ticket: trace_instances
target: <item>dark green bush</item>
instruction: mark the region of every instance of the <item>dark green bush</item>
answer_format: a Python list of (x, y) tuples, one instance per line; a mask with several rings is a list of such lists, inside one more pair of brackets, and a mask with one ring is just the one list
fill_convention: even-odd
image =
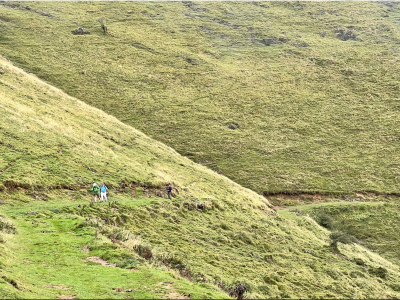
[(373, 267), (369, 267), (368, 271), (370, 274), (381, 278), (384, 279), (386, 278), (388, 272), (387, 269), (386, 269), (382, 267), (375, 268)]
[(137, 259), (130, 257), (131, 258), (126, 258), (116, 264), (116, 267), (127, 269), (131, 269), (136, 267), (139, 263), (137, 260)]
[(332, 232), (329, 237), (330, 237), (331, 241), (331, 246), (337, 248), (337, 243), (339, 242), (344, 244), (348, 244), (355, 243), (356, 241), (356, 239), (352, 236), (346, 233), (340, 232)]
[(223, 230), (229, 230), (230, 229), (228, 225), (224, 223), (221, 223), (220, 226)]
[(354, 261), (357, 265), (364, 266), (366, 265), (364, 261), (362, 259), (358, 258), (354, 258)]
[(237, 239), (238, 239), (247, 244), (252, 245), (253, 245), (253, 240), (251, 238), (246, 232), (241, 231), (237, 233)]
[(182, 260), (179, 256), (175, 255), (173, 255), (166, 259), (166, 262), (174, 268), (181, 270), (186, 268), (185, 262), (184, 264)]
[(151, 259), (153, 256), (152, 252), (150, 247), (146, 245), (138, 245), (136, 249), (136, 251), (139, 255), (147, 260)]
[(340, 278), (341, 275), (340, 272), (337, 271), (332, 269), (328, 269), (326, 272), (331, 278), (336, 280)]
[(362, 273), (358, 271), (354, 271), (350, 273), (350, 277), (355, 278), (359, 278), (357, 277), (364, 278), (365, 278), (365, 275)]
[(328, 229), (332, 229), (334, 224), (334, 222), (331, 216), (325, 213), (321, 213), (316, 216), (316, 220), (318, 224)]
[(263, 279), (265, 283), (275, 285), (279, 282), (281, 281), (280, 277), (274, 274), (270, 275), (265, 275)]

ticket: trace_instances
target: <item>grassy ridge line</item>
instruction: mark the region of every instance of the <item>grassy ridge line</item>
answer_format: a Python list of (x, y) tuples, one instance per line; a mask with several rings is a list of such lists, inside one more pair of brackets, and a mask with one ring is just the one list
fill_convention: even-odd
[[(399, 15), (396, 3), (356, 2), (277, 2), (258, 4), (251, 2), (198, 2), (72, 3), (30, 2), (31, 11), (24, 8), (25, 4), (7, 3), (0, 8), (2, 34), (1, 53), (19, 65), (72, 95), (111, 114), (191, 158), (258, 192), (336, 192), (369, 191), (396, 193), (398, 188), (397, 140), (400, 133), (394, 124), (398, 123), (398, 74), (393, 66), (398, 60), (398, 43), (400, 37), (396, 19)], [(92, 31), (89, 36), (75, 36), (70, 33), (78, 24)], [(108, 21), (109, 34), (104, 36), (96, 20), (103, 15)], [(348, 33), (349, 41), (341, 40), (343, 33)], [(44, 17), (38, 12), (51, 14)]]
[(0, 62), (0, 89), (1, 101), (0, 108), (3, 116), (0, 122), (0, 148), (2, 154), (0, 158), (0, 182), (1, 189), (12, 189), (18, 186), (29, 188), (54, 188), (68, 186), (76, 187), (88, 185), (95, 181), (104, 181), (111, 187), (117, 187), (122, 182), (137, 182), (150, 186), (163, 187), (168, 181), (178, 188), (181, 197), (209, 198), (250, 204), (251, 203), (264, 206), (267, 201), (255, 193), (242, 187), (228, 179), (179, 155), (172, 149), (147, 137), (138, 131), (99, 110), (71, 97), (31, 75), (25, 73), (1, 57)]

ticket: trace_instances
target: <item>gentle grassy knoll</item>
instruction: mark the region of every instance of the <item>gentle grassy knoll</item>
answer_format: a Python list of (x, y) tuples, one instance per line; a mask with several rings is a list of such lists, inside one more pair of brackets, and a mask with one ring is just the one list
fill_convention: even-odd
[[(395, 2), (230, 2), (70, 2), (4, 2), (0, 7), (0, 52), (22, 67), (74, 96), (109, 113), (172, 147), (182, 154), (213, 169), (258, 192), (304, 191), (341, 192), (365, 191), (398, 192), (398, 152), (399, 120), (398, 107), (399, 75), (395, 66), (399, 58), (399, 11)], [(70, 32), (78, 27), (84, 27), (91, 31), (91, 35), (75, 36)], [(104, 35), (97, 20), (105, 16), (109, 33)], [(99, 134), (108, 139), (119, 138), (101, 129)], [(131, 145), (130, 138), (120, 142)]]

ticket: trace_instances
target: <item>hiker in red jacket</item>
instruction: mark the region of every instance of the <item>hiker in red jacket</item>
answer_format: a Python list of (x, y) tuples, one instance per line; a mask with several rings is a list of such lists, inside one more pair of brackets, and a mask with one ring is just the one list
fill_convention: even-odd
[(166, 189), (168, 194), (168, 198), (171, 200), (172, 200), (171, 197), (172, 187), (170, 183), (166, 186)]

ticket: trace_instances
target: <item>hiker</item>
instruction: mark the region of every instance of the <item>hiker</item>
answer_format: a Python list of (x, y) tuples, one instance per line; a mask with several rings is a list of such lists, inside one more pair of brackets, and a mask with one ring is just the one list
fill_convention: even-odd
[(98, 183), (93, 183), (92, 191), (93, 193), (94, 198), (94, 202), (97, 202), (97, 199), (98, 197), (100, 202), (100, 187), (96, 184)]
[(169, 200), (173, 200), (171, 198), (172, 187), (170, 183), (168, 183), (168, 186), (167, 184), (166, 188), (168, 195)]
[(102, 183), (100, 189), (101, 192), (100, 197), (100, 202), (104, 201), (103, 200), (103, 198), (105, 198), (105, 202), (107, 202), (107, 189), (108, 191), (107, 185), (106, 187), (104, 183)]

